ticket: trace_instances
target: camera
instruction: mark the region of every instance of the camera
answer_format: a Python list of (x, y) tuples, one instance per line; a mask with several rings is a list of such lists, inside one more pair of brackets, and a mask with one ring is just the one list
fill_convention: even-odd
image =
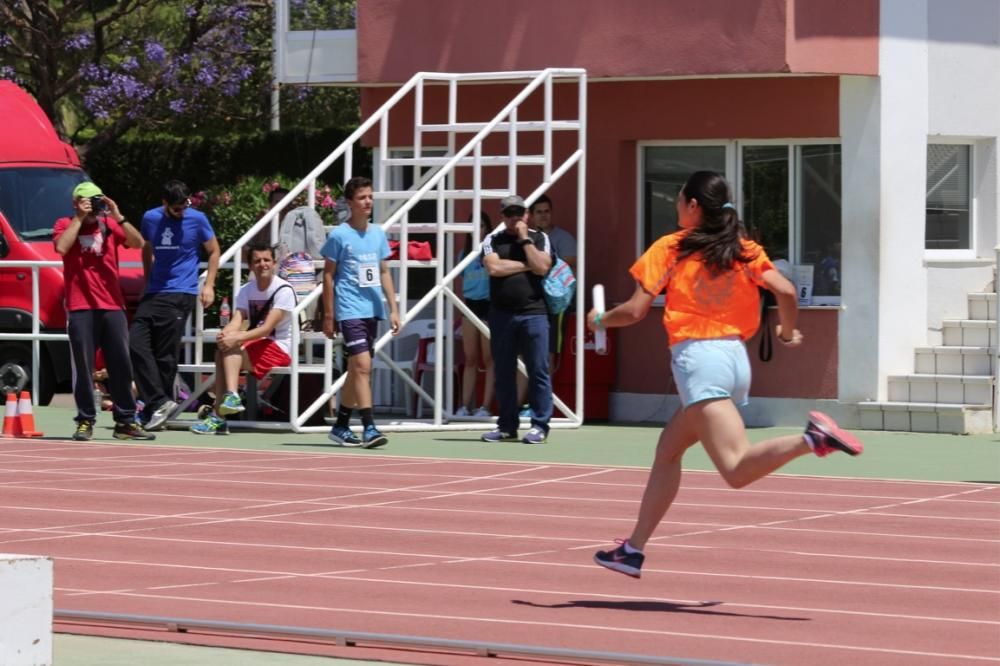
[(94, 196), (89, 198), (91, 203), (92, 209), (94, 213), (107, 211), (108, 207), (107, 204), (103, 201), (103, 196)]

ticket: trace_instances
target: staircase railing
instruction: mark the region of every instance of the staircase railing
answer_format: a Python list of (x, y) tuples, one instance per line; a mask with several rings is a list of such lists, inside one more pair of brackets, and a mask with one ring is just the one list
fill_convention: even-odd
[[(473, 253), (454, 265), (449, 234), (470, 233), (475, 244), (481, 243), (480, 224), (448, 222), (445, 203), (463, 199), (472, 203), (472, 219), (478, 221), (484, 199), (498, 199), (518, 191), (518, 166), (542, 166), (542, 179), (525, 199), (529, 204), (573, 168), (577, 166), (577, 241), (581, 249), (577, 260), (575, 409), (571, 409), (556, 395), (555, 406), (570, 417), (553, 420), (553, 427), (576, 427), (583, 422), (583, 314), (585, 286), (585, 232), (586, 71), (579, 69), (548, 69), (540, 71), (459, 74), (417, 73), (222, 254), (219, 268), (232, 270), (233, 294), (241, 287), (242, 249), (258, 232), (271, 225), (272, 239), (277, 240), (279, 212), (306, 190), (314, 202), (316, 180), (343, 157), (344, 183), (353, 175), (353, 149), (377, 124), (379, 136), (375, 196), (380, 209), (385, 202), (396, 202), (381, 213), (389, 216), (379, 225), (388, 233), (399, 234), (400, 247), (406, 249), (410, 231), (436, 233), (435, 286), (408, 308), (409, 269), (429, 264), (410, 260), (406, 252), (400, 252), (398, 288), (402, 329), (435, 300), (435, 349), (440, 351), (435, 365), (433, 397), (382, 352), (392, 337), (388, 331), (377, 339), (374, 350), (418, 396), (434, 405), (432, 427), (468, 429), (487, 425), (464, 422), (445, 425), (443, 404), (445, 392), (450, 405), (452, 368), (451, 340), (451, 310), (445, 311), (446, 300), (488, 337), (488, 327), (470, 312), (450, 285), (477, 256)], [(526, 86), (490, 120), (485, 122), (460, 122), (458, 111), (458, 88), (460, 83), (506, 83), (528, 80)], [(306, 421), (339, 391), (346, 377), (333, 378), (334, 347), (325, 339), (323, 371), (325, 392), (299, 412), (299, 353), (292, 354), (288, 427), (296, 431), (322, 430), (326, 427), (305, 425)], [(412, 92), (414, 99), (413, 158), (389, 158), (389, 113)], [(448, 123), (438, 124), (424, 123), (424, 92), (426, 84), (448, 86)], [(570, 81), (578, 84), (577, 117), (566, 121), (554, 118), (554, 81)], [(387, 191), (388, 169), (394, 166), (429, 167), (429, 171), (408, 191)], [(321, 296), (322, 286), (318, 286), (298, 304), (292, 317), (292, 348), (297, 351), (303, 338), (298, 315)], [(577, 138), (576, 149), (557, 164), (553, 156), (553, 132), (574, 132)], [(518, 132), (542, 132), (542, 155), (526, 156), (518, 154)], [(195, 340), (194, 365), (205, 366), (202, 345), (205, 335), (203, 308), (198, 304), (193, 324), (196, 333), (186, 340)], [(434, 223), (409, 223), (410, 213), (421, 200), (437, 200), (437, 215)], [(447, 133), (447, 155), (431, 157), (422, 155), (424, 134)], [(507, 166), (507, 186), (500, 189), (483, 189), (483, 168)], [(542, 118), (520, 120), (521, 105), (540, 89), (544, 96)], [(485, 139), (497, 132), (506, 133), (508, 150), (502, 155), (483, 155)], [(472, 188), (463, 190), (446, 187), (460, 168), (472, 169)], [(415, 422), (386, 425), (385, 430), (428, 429), (428, 423)], [(458, 148), (455, 135), (473, 132), (474, 136)]]

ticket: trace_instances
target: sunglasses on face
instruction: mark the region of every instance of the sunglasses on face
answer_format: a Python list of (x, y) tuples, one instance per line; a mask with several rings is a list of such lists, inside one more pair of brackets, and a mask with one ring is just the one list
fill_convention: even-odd
[(167, 209), (172, 216), (178, 217), (182, 216), (184, 211), (191, 205), (191, 200), (187, 199), (182, 203), (168, 206)]
[(502, 214), (506, 217), (520, 217), (524, 215), (526, 209), (521, 207), (512, 207), (504, 210)]

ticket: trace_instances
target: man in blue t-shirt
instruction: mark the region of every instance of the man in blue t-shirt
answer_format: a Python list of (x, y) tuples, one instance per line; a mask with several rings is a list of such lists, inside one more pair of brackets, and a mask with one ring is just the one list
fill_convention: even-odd
[[(215, 300), (214, 285), (221, 252), (218, 241), (206, 216), (201, 212), (190, 207), (190, 191), (182, 181), (172, 180), (165, 184), (161, 206), (147, 211), (142, 218), (141, 232), (144, 239), (143, 256), (146, 289), (132, 323), (130, 334), (130, 350), (139, 397), (145, 402), (144, 414), (147, 430), (160, 430), (179, 406), (172, 399), (179, 357), (181, 338), (186, 319), (193, 312), (199, 295), (203, 307), (209, 308)], [(202, 249), (208, 254), (208, 266), (205, 284), (199, 288), (199, 256)]]
[[(323, 282), (323, 301), (324, 307), (323, 332), (332, 339), (338, 331), (342, 333), (348, 358), (347, 378), (343, 388), (336, 422), (328, 437), (339, 445), (372, 448), (384, 445), (388, 440), (375, 426), (372, 413), (371, 368), (378, 321), (386, 318), (386, 307), (383, 301), (383, 291), (388, 303), (389, 318), (393, 334), (398, 334), (400, 326), (395, 290), (387, 261), (391, 253), (383, 229), (369, 222), (373, 203), (372, 181), (367, 178), (355, 176), (345, 185), (344, 196), (351, 210), (350, 220), (335, 227), (320, 252), (325, 259)], [(364, 428), (362, 439), (353, 434), (349, 425), (354, 406), (358, 408)]]

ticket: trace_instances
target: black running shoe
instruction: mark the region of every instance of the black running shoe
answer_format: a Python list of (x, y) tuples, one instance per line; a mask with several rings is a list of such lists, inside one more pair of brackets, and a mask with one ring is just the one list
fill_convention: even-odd
[(618, 547), (612, 550), (604, 551), (598, 551), (594, 556), (594, 560), (597, 564), (632, 577), (637, 578), (641, 578), (641, 570), (644, 560), (644, 554), (640, 552), (631, 553), (627, 553), (625, 549), (626, 540), (616, 540)]
[(124, 440), (155, 440), (157, 436), (147, 431), (139, 424), (133, 421), (128, 422), (116, 423), (113, 433), (113, 438)]

